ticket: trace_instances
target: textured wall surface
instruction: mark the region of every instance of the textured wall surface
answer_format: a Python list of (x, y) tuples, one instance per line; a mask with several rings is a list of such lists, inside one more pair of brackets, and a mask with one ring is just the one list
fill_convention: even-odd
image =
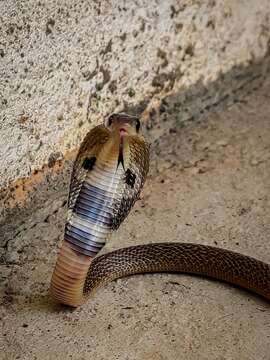
[(104, 116), (111, 112), (142, 103), (146, 105), (165, 94), (188, 87), (200, 81), (206, 85), (239, 64), (247, 64), (263, 57), (269, 49), (270, 13), (270, 0), (183, 0), (99, 1), (38, 1), (34, 0), (24, 1), (7, 0), (0, 2), (0, 138), (0, 188), (5, 187), (10, 181), (29, 176), (37, 169), (65, 156), (68, 151), (76, 148), (86, 132)]

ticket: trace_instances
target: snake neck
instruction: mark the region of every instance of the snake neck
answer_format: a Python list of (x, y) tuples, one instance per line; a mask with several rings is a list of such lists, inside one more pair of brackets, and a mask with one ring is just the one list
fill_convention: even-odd
[(76, 306), (80, 305), (85, 301), (83, 291), (85, 281), (88, 269), (94, 257), (101, 251), (109, 237), (113, 228), (113, 216), (122, 197), (124, 170), (123, 165), (118, 163), (119, 153), (119, 143), (113, 142), (102, 151), (92, 170), (88, 172), (82, 185), (74, 206), (69, 215), (65, 228), (64, 238), (52, 278), (51, 287), (51, 292), (54, 298), (63, 303), (72, 306)]
[(89, 267), (92, 261), (101, 250), (105, 244), (112, 231), (117, 229), (125, 218), (138, 198), (149, 168), (149, 145), (138, 133), (135, 119), (121, 115), (117, 122), (106, 127), (101, 125), (94, 128), (87, 134), (81, 146), (73, 167), (68, 203), (68, 218), (66, 223), (64, 237), (51, 280), (51, 292), (54, 298), (60, 302), (75, 307), (85, 302), (85, 292)]

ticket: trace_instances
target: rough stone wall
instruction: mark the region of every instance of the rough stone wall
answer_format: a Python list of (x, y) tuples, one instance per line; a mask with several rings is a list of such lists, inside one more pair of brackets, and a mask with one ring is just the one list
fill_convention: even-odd
[(0, 2), (0, 150), (0, 188), (6, 187), (10, 182), (30, 175), (45, 164), (52, 166), (56, 160), (65, 157), (68, 152), (76, 148), (87, 131), (109, 113), (142, 104), (144, 108), (151, 105), (155, 100), (200, 82), (205, 86), (229, 71), (236, 65), (246, 65), (264, 57), (269, 50), (270, 28), (270, 0), (183, 0), (97, 1), (7, 0)]

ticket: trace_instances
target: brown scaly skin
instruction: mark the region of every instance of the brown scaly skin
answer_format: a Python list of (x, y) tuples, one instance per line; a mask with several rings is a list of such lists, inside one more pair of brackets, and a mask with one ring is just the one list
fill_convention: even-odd
[(178, 272), (194, 274), (208, 277), (227, 282), (241, 287), (256, 293), (270, 300), (270, 266), (258, 260), (232, 251), (205, 245), (186, 243), (157, 243), (129, 247), (120, 249), (98, 257), (93, 260), (88, 272), (84, 289), (84, 294), (89, 293), (94, 289), (100, 285), (119, 278), (135, 274), (159, 272)]
[[(51, 292), (58, 301), (75, 307), (83, 303), (94, 289), (105, 283), (121, 277), (140, 273), (163, 272), (184, 272), (213, 278), (233, 284), (254, 292), (270, 300), (270, 266), (256, 259), (227, 250), (214, 247), (196, 244), (174, 243), (149, 244), (125, 248), (94, 258), (78, 253), (64, 239), (52, 279)], [(106, 162), (106, 158), (120, 159), (126, 172), (120, 184), (121, 192), (121, 197), (115, 200), (112, 212), (112, 223), (111, 230), (117, 229), (129, 212), (138, 197), (147, 175), (149, 163), (149, 146), (138, 132), (139, 124), (137, 119), (124, 114), (113, 114), (104, 125), (97, 126), (86, 137), (82, 144), (74, 165), (69, 196), (69, 214), (71, 218), (83, 184), (90, 170), (86, 170), (82, 167), (86, 157), (96, 156), (100, 164)], [(118, 157), (121, 152), (122, 158)]]

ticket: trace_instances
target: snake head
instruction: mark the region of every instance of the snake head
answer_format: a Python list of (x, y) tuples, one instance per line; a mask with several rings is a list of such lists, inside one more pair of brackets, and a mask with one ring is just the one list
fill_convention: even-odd
[(136, 135), (139, 133), (140, 127), (140, 122), (138, 118), (134, 116), (129, 115), (125, 113), (113, 113), (106, 119), (104, 125), (111, 131), (120, 135), (121, 138), (127, 135)]

